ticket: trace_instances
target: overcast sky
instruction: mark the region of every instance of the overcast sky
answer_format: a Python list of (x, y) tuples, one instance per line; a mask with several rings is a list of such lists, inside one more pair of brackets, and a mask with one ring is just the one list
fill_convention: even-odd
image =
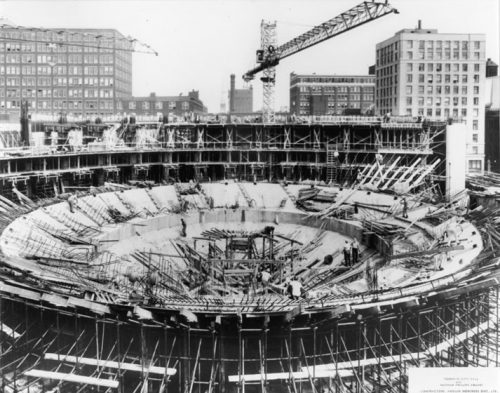
[[(133, 55), (133, 95), (146, 95), (154, 91), (158, 95), (176, 95), (194, 89), (200, 91), (200, 96), (211, 112), (219, 111), (221, 101), (226, 101), (230, 73), (236, 73), (238, 87), (244, 86), (240, 75), (254, 66), (255, 52), (260, 42), (260, 23), (262, 19), (278, 21), (278, 45), (358, 4), (361, 0), (238, 0), (92, 1), (22, 1), (0, 1), (0, 16), (22, 26), (45, 27), (114, 28), (150, 45), (158, 52), (158, 56), (137, 53)], [(424, 28), (436, 28), (439, 32), (456, 33), (486, 33), (486, 56), (499, 63), (499, 27), (500, 0), (393, 0), (389, 2), (400, 11), (399, 15), (391, 14), (338, 36), (284, 60), (277, 68), (276, 109), (289, 105), (289, 74), (293, 71), (297, 73), (350, 74), (367, 74), (369, 66), (374, 63), (376, 43), (390, 37), (399, 29), (415, 27), (420, 18)], [(254, 82), (254, 109), (260, 108), (262, 104), (260, 81)]]

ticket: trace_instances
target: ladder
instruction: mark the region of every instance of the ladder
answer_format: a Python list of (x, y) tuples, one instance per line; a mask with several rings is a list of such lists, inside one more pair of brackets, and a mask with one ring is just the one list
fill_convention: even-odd
[(338, 166), (339, 162), (338, 157), (335, 157), (335, 152), (337, 151), (336, 146), (337, 145), (327, 145), (327, 167), (326, 165), (327, 173), (326, 180), (327, 184), (333, 182), (337, 182), (338, 170)]

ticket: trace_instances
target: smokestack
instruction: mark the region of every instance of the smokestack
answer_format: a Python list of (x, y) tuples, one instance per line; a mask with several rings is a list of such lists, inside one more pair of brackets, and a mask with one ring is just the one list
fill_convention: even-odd
[(234, 105), (235, 85), (235, 74), (231, 74), (230, 79), (230, 85), (229, 104), (229, 113), (234, 113), (235, 109)]
[(418, 29), (420, 30), (422, 27), (421, 20), (418, 20)]

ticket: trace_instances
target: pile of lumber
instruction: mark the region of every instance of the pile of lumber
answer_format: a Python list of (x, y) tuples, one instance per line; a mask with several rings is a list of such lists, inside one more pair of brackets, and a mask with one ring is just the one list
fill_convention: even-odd
[[(500, 175), (492, 172), (486, 172), (481, 176), (467, 176), (466, 181), (467, 179), (468, 186), (474, 190), (483, 191), (489, 191), (496, 194), (500, 194)], [(499, 189), (497, 190), (490, 190), (494, 187)]]
[(261, 234), (261, 232), (251, 231), (240, 231), (221, 229), (215, 228), (211, 228), (211, 229), (203, 231), (202, 234), (203, 237), (214, 239), (223, 239), (236, 237), (240, 237), (242, 238), (255, 236)]

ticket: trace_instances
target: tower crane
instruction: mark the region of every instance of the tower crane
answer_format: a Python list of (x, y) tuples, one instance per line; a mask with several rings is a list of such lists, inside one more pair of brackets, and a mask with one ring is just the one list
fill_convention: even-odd
[(247, 82), (253, 79), (258, 72), (263, 72), (261, 79), (263, 83), (263, 114), (264, 122), (274, 122), (274, 102), (275, 68), (281, 60), (315, 45), (328, 39), (391, 13), (399, 13), (396, 9), (389, 5), (387, 1), (383, 2), (371, 1), (365, 1), (343, 13), (321, 24), (316, 26), (297, 37), (279, 46), (276, 46), (276, 22), (261, 22), (261, 47), (256, 53), (256, 59), (257, 65), (243, 75), (243, 79)]

